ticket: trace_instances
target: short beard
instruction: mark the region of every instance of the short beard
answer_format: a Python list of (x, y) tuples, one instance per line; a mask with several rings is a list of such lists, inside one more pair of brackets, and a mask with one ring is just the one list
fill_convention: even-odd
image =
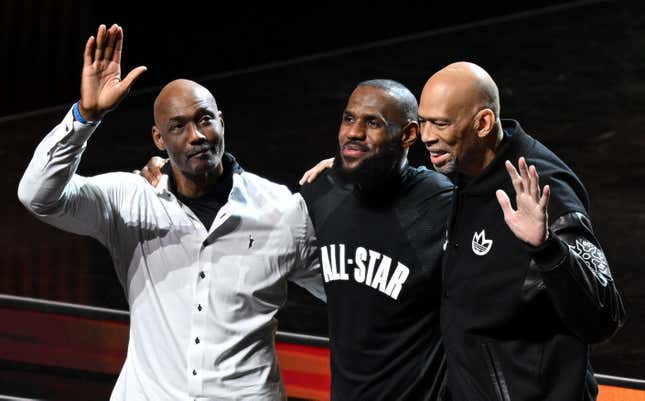
[(354, 191), (360, 199), (366, 202), (378, 204), (391, 199), (397, 194), (401, 179), (401, 173), (400, 169), (401, 163), (404, 157), (404, 149), (395, 141), (387, 145), (377, 154), (361, 161), (358, 166), (351, 170), (344, 168), (340, 148), (338, 149), (334, 159), (333, 168), (338, 175), (345, 180), (354, 185)]

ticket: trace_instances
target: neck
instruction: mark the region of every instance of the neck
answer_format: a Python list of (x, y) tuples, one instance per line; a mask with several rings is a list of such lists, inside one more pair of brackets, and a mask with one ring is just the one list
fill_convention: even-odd
[(177, 192), (182, 195), (189, 198), (196, 198), (201, 196), (208, 192), (217, 182), (223, 173), (223, 166), (221, 162), (214, 169), (199, 175), (188, 175), (181, 171), (173, 164), (172, 167), (175, 178)]
[(475, 161), (473, 168), (469, 169), (469, 171), (463, 171), (461, 172), (467, 176), (474, 177), (480, 174), (495, 158), (498, 153), (504, 138), (504, 134), (501, 125), (497, 124), (495, 129), (490, 134), (483, 142), (482, 151), (478, 160)]

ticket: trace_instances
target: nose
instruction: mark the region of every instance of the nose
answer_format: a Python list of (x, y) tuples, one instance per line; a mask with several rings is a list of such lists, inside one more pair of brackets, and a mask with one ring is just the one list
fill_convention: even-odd
[(350, 140), (356, 140), (361, 141), (365, 139), (366, 137), (366, 133), (365, 124), (361, 123), (360, 121), (356, 121), (348, 127), (347, 138)]
[(207, 139), (205, 135), (200, 131), (198, 126), (194, 123), (193, 122), (189, 122), (187, 127), (188, 131), (189, 139), (190, 143), (200, 143), (206, 140)]
[(436, 135), (435, 136), (434, 131), (432, 128), (432, 124), (426, 121), (427, 122), (424, 122), (420, 123), (420, 130), (422, 142), (426, 145), (432, 144), (436, 142), (438, 139)]

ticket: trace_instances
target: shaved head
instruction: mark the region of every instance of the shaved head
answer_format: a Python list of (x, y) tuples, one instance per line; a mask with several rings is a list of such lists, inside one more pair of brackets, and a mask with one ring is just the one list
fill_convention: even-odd
[(422, 140), (430, 153), (431, 162), (437, 170), (446, 173), (458, 171), (470, 176), (477, 175), (494, 158), (495, 152), (503, 137), (503, 132), (501, 128), (499, 91), (493, 79), (484, 69), (475, 64), (461, 61), (450, 64), (432, 75), (425, 84), (420, 98), (419, 113)]
[(177, 79), (164, 86), (154, 102), (154, 125), (152, 129), (153, 140), (159, 149), (167, 152), (177, 184), (177, 190), (185, 196), (196, 197), (205, 192), (207, 186), (212, 184), (223, 171), (222, 160), (224, 153), (224, 122), (214, 97), (208, 89), (193, 81), (185, 79)]
[(497, 120), (499, 120), (500, 107), (499, 92), (497, 85), (489, 74), (482, 68), (474, 63), (461, 61), (450, 64), (437, 72), (428, 80), (424, 88), (424, 93), (427, 88), (433, 92), (442, 92), (443, 94), (441, 101), (461, 108), (478, 109), (488, 108), (492, 110)]
[(160, 92), (154, 102), (154, 117), (155, 125), (159, 126), (162, 116), (171, 110), (176, 108), (178, 102), (190, 97), (200, 98), (212, 102), (212, 104), (217, 110), (217, 105), (214, 97), (209, 90), (196, 82), (186, 79), (176, 79), (165, 85)]

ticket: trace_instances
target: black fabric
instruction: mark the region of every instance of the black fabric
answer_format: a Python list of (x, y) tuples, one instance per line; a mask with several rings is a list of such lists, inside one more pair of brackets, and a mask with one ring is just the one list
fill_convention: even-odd
[(423, 168), (406, 167), (388, 203), (369, 201), (349, 183), (342, 181), (334, 171), (327, 171), (313, 183), (302, 187), (301, 191), (314, 225), (320, 248), (327, 299), (331, 347), (331, 400), (398, 401), (438, 400), (445, 384), (445, 356), (439, 331), (440, 274), (442, 251), (452, 189), (452, 185), (446, 177)]
[[(551, 188), (549, 211), (550, 223), (567, 214), (578, 213), (588, 216), (588, 200), (586, 191), (577, 177), (557, 156), (524, 132), (515, 120), (502, 120), (507, 136), (498, 155), (483, 172), (464, 185), (458, 181), (448, 231), (448, 241), (444, 259), (443, 276), (444, 296), (442, 300), (441, 325), (448, 357), (448, 379), (452, 397), (457, 400), (569, 401), (587, 401), (595, 399), (597, 389), (589, 362), (589, 346), (576, 331), (566, 325), (583, 323), (571, 318), (572, 309), (556, 307), (557, 303), (573, 305), (581, 316), (599, 316), (588, 328), (602, 319), (600, 309), (593, 306), (574, 279), (564, 277), (579, 268), (565, 246), (557, 242), (552, 242), (534, 251), (550, 253), (542, 260), (560, 260), (569, 263), (545, 273), (534, 267), (533, 254), (508, 228), (495, 195), (497, 189), (505, 190), (515, 207), (515, 193), (503, 163), (509, 159), (516, 167), (518, 158), (523, 155), (529, 164), (535, 165), (540, 177), (540, 185), (549, 184)], [(581, 226), (569, 227), (579, 234), (593, 237), (593, 233)], [(612, 299), (617, 293), (614, 287), (607, 287), (607, 297)], [(551, 232), (551, 241), (561, 241)]]
[(242, 172), (243, 171), (232, 154), (225, 153), (222, 158), (223, 172), (214, 186), (207, 192), (203, 195), (197, 198), (190, 198), (178, 193), (176, 186), (176, 182), (172, 168), (168, 162), (162, 168), (162, 173), (168, 175), (169, 179), (169, 189), (177, 198), (181, 202), (191, 209), (204, 225), (207, 231), (209, 230), (220, 208), (227, 202), (233, 183), (233, 174)]

